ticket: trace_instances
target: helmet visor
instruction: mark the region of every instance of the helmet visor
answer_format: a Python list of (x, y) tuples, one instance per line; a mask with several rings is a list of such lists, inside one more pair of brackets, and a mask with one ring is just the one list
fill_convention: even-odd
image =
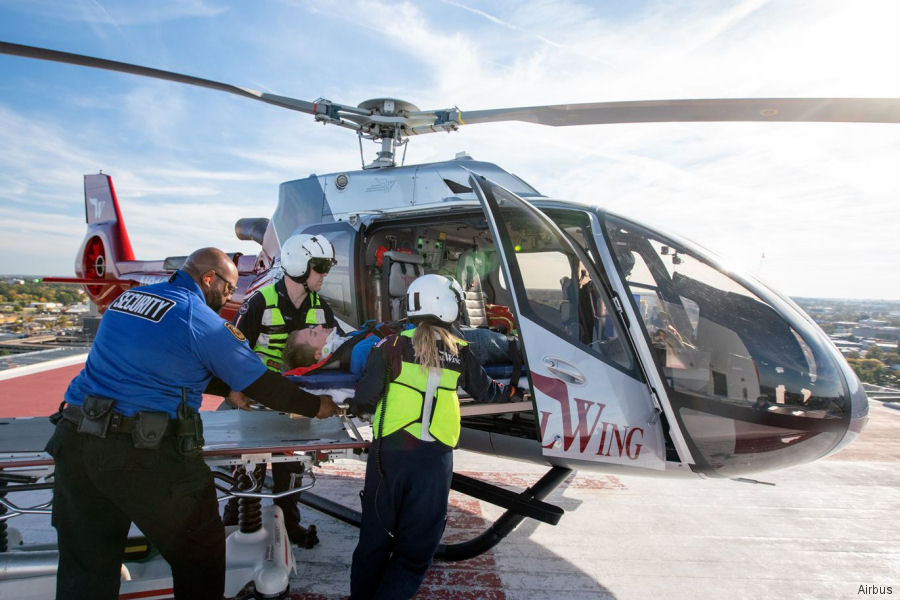
[(312, 258), (309, 262), (310, 268), (323, 275), (327, 274), (337, 261), (335, 259), (321, 258)]

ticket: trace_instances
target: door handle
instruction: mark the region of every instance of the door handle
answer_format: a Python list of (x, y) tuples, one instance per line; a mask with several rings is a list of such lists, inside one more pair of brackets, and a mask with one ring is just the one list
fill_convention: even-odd
[(580, 384), (584, 384), (586, 380), (584, 376), (580, 371), (570, 364), (555, 358), (549, 357), (544, 357), (542, 362), (547, 369), (568, 383)]

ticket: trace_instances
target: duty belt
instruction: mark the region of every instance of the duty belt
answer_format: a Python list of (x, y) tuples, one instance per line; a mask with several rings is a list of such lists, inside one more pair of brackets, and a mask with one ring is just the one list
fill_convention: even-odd
[[(111, 416), (109, 427), (107, 432), (112, 433), (116, 433), (131, 434), (134, 430), (138, 421), (137, 417), (128, 417), (119, 413), (113, 412)], [(76, 405), (67, 405), (62, 410), (62, 417), (67, 420), (79, 425), (84, 417), (81, 407)], [(175, 434), (177, 421), (170, 419), (163, 435), (165, 437)]]

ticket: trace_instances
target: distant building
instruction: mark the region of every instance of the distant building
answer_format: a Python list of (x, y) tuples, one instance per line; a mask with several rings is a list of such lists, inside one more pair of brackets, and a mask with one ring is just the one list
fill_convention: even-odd
[(835, 333), (843, 333), (850, 334), (853, 332), (854, 328), (858, 327), (858, 323), (854, 321), (838, 321), (831, 323), (835, 328)]
[(53, 302), (33, 302), (26, 305), (31, 308), (32, 308), (46, 312), (60, 312), (63, 307), (63, 303)]
[(64, 312), (68, 314), (86, 314), (90, 312), (90, 306), (86, 303), (79, 304), (74, 304), (69, 306), (65, 308)]
[(884, 325), (883, 326), (863, 325), (861, 324), (853, 329), (853, 334), (858, 337), (875, 338), (891, 340), (895, 340), (900, 339), (900, 327)]

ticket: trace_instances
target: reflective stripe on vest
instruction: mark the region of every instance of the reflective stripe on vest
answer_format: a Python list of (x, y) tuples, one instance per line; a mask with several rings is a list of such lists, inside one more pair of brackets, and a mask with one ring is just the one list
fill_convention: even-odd
[[(274, 283), (259, 290), (266, 302), (261, 321), (260, 333), (253, 349), (261, 358), (268, 369), (275, 372), (281, 372), (283, 364), (283, 354), (289, 333), (285, 324), (283, 315), (278, 306), (278, 295)], [(309, 295), (310, 307), (305, 317), (305, 324), (310, 325), (325, 324), (325, 318), (324, 310), (317, 293), (310, 291)]]
[(268, 369), (277, 372), (281, 370), (283, 351), (286, 345), (288, 334), (282, 313), (278, 307), (278, 295), (275, 289), (275, 284), (272, 284), (259, 289), (266, 303), (261, 322), (260, 333), (253, 351), (259, 355)]
[[(455, 447), (458, 442), (460, 430), (460, 410), (456, 387), (461, 372), (446, 368), (439, 369), (439, 382), (431, 404), (429, 425), (424, 435), (422, 430), (425, 405), (425, 397), (428, 386), (428, 370), (416, 363), (402, 361), (400, 374), (388, 384), (386, 393), (376, 408), (373, 418), (373, 431), (377, 438), (380, 429), (382, 437), (403, 429), (418, 439), (429, 441), (430, 436), (450, 447)], [(400, 335), (412, 339), (415, 329), (403, 331)], [(384, 424), (380, 424), (382, 403), (385, 403)], [(459, 345), (466, 345), (464, 341), (459, 340)]]
[(306, 314), (305, 321), (307, 325), (325, 324), (325, 313), (317, 293), (312, 291), (309, 292), (310, 307)]

